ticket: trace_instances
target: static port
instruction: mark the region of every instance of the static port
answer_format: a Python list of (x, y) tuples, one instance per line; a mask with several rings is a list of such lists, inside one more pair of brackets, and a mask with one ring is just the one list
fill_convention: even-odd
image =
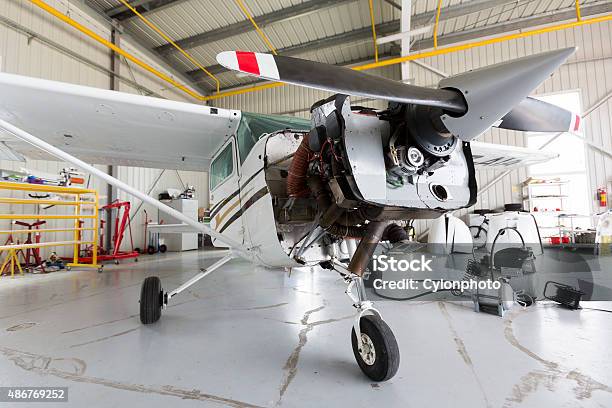
[(443, 202), (447, 200), (449, 196), (447, 189), (443, 186), (438, 184), (433, 184), (429, 186), (432, 193), (436, 199)]

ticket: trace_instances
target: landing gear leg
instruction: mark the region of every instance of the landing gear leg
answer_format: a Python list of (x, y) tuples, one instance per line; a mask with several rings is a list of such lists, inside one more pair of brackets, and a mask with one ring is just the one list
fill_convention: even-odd
[(357, 314), (354, 320), (351, 336), (351, 342), (355, 358), (359, 366), (366, 376), (375, 381), (385, 381), (390, 379), (396, 374), (399, 367), (400, 355), (396, 339), (393, 333), (371, 301), (368, 301), (362, 276), (376, 246), (380, 240), (387, 224), (383, 222), (373, 222), (368, 225), (366, 237), (361, 241), (349, 265), (345, 266), (338, 262), (334, 262), (334, 267), (344, 278), (348, 285), (346, 292), (353, 302), (353, 306), (357, 309)]
[(231, 254), (224, 257), (209, 267), (201, 269), (201, 271), (188, 281), (171, 292), (164, 292), (161, 286), (161, 282), (159, 278), (155, 276), (149, 277), (145, 279), (141, 288), (140, 303), (140, 319), (143, 324), (149, 324), (157, 322), (160, 319), (162, 310), (166, 308), (171, 298), (185, 290), (235, 257)]

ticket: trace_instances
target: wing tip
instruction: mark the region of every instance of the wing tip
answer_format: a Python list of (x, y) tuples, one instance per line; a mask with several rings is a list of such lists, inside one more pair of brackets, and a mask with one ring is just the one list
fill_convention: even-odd
[(239, 70), (237, 56), (237, 51), (224, 51), (217, 54), (216, 57), (217, 62), (222, 66), (228, 69), (235, 70)]

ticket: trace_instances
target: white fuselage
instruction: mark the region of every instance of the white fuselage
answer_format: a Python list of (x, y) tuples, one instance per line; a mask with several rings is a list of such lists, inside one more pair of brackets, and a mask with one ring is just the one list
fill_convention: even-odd
[[(272, 198), (268, 188), (264, 166), (266, 155), (266, 146), (270, 136), (264, 136), (255, 145), (242, 164), (238, 166), (239, 160), (237, 156), (234, 161), (233, 175), (210, 192), (211, 202), (211, 227), (215, 230), (226, 235), (231, 238), (240, 242), (253, 253), (254, 261), (259, 261), (262, 265), (280, 267), (286, 267), (299, 266), (296, 262), (290, 258), (279, 241), (274, 214)], [(233, 136), (222, 147), (235, 142)], [(214, 241), (213, 244), (223, 246)]]

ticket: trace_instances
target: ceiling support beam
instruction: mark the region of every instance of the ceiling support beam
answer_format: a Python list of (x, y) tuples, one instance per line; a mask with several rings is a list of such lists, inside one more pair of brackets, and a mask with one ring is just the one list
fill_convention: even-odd
[(403, 9), (402, 8), (402, 6), (397, 3), (393, 0), (382, 0), (389, 4), (393, 7), (399, 10)]
[[(253, 17), (259, 27), (263, 27), (278, 22), (301, 17), (328, 8), (356, 1), (357, 0), (310, 0), (294, 6), (285, 8), (267, 14)], [(253, 24), (248, 20), (244, 20), (239, 22), (222, 27), (176, 41), (177, 45), (184, 49), (189, 49), (211, 43), (225, 38), (255, 30)], [(176, 51), (171, 45), (167, 44), (154, 49), (161, 54), (165, 55)]]
[[(173, 6), (185, 1), (186, 0), (133, 0), (129, 3), (141, 13), (145, 14), (152, 11), (157, 10), (171, 6)], [(118, 5), (118, 6), (105, 10), (105, 14), (110, 17), (119, 21), (123, 21), (135, 17), (133, 13), (125, 5)]]

